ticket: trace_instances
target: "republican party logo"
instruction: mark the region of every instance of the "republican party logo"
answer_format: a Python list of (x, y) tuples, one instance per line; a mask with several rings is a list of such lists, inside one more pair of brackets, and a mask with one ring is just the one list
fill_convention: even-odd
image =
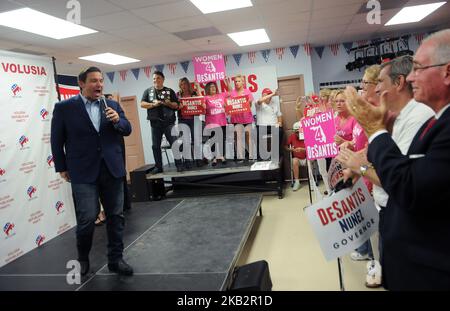
[(40, 114), (42, 118), (42, 120), (46, 120), (49, 114), (49, 112), (44, 108), (42, 108), (40, 112)]
[(53, 156), (51, 155), (50, 154), (47, 158), (47, 163), (49, 167), (53, 167), (54, 162), (53, 160)]
[(58, 213), (60, 213), (62, 210), (64, 206), (64, 203), (60, 201), (58, 201), (55, 205), (55, 207)]
[(40, 234), (40, 235), (37, 236), (35, 241), (37, 246), (38, 246), (42, 245), (45, 239), (45, 236)]
[(13, 228), (15, 227), (14, 223), (11, 223), (9, 222), (4, 225), (3, 230), (6, 235), (7, 236), (11, 236), (13, 232)]
[(24, 148), (24, 145), (25, 147), (28, 142), (29, 144), (29, 139), (24, 135), (22, 135), (19, 140), (19, 142), (22, 148)]
[(14, 97), (18, 96), (18, 95), (22, 90), (22, 89), (18, 84), (14, 83), (11, 87), (11, 92), (12, 92)]
[(37, 190), (34, 186), (29, 186), (27, 190), (27, 193), (30, 199), (32, 199), (35, 194)]

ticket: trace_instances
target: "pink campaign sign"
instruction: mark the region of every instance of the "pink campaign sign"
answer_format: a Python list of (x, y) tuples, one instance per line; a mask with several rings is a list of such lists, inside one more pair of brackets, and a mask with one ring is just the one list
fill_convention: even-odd
[(199, 56), (195, 56), (193, 59), (195, 79), (198, 83), (203, 83), (212, 82), (225, 79), (225, 67), (224, 58), (223, 54), (210, 54), (212, 55)]
[(304, 134), (304, 139), (306, 148), (307, 160), (313, 160), (323, 158), (330, 158), (335, 157), (338, 153), (338, 147), (333, 140), (336, 132), (333, 113), (332, 109), (315, 115), (313, 117), (302, 119), (302, 126)]

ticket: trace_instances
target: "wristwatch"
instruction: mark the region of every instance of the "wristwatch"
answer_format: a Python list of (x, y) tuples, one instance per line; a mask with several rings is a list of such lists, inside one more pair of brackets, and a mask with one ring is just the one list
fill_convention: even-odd
[(371, 164), (366, 164), (368, 165), (364, 165), (360, 166), (360, 174), (363, 178), (367, 172), (370, 169), (368, 168), (373, 168), (373, 165)]

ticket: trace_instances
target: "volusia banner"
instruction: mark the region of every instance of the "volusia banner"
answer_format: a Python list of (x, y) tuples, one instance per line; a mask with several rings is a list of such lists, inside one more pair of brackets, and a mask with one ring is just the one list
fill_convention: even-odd
[(55, 171), (50, 145), (50, 130), (53, 107), (57, 101), (56, 88), (51, 60), (47, 58), (8, 52), (0, 50), (0, 107), (1, 111), (0, 118), (0, 227), (0, 266), (7, 264), (33, 249), (38, 247), (75, 226), (75, 215), (72, 200), (70, 184), (63, 181)]

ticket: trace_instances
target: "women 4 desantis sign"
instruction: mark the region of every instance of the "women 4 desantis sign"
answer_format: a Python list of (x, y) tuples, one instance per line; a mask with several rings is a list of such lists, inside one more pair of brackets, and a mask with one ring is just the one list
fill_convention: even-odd
[(195, 79), (198, 83), (203, 83), (212, 82), (225, 79), (225, 67), (224, 58), (223, 54), (214, 54), (210, 55), (200, 56), (195, 56), (193, 59)]
[(336, 133), (333, 111), (329, 110), (322, 113), (316, 114), (312, 117), (303, 119), (301, 124), (303, 129), (305, 141), (307, 160), (313, 160), (323, 158), (330, 158), (335, 157), (338, 153), (338, 147), (334, 141), (334, 137)]

